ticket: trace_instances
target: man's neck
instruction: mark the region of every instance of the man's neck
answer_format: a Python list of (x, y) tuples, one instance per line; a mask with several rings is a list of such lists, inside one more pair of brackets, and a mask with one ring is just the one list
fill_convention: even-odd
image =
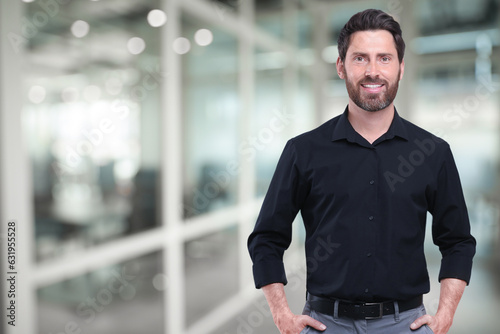
[(348, 108), (348, 119), (355, 131), (368, 141), (371, 144), (388, 131), (394, 117), (394, 106), (392, 103), (385, 109), (374, 112), (366, 111), (360, 108), (350, 101)]

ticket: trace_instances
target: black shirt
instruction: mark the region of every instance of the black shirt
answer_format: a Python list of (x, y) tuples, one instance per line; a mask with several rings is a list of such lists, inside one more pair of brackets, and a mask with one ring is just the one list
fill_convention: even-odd
[(313, 295), (360, 301), (404, 300), (429, 292), (430, 287), (424, 252), (424, 241), (427, 210), (433, 215), (432, 228), (433, 240), (443, 254), (439, 278), (457, 278), (469, 282), (476, 242), (470, 233), (470, 224), (457, 169), (449, 146), (445, 141), (401, 118), (396, 111), (390, 129), (372, 144), (367, 141), (353, 129), (347, 117), (347, 107), (345, 112), (311, 131), (298, 136), (288, 141), (281, 156), (263, 203), (255, 228), (248, 241), (256, 287), (278, 282), (287, 283), (283, 262), (283, 254), (291, 242), (293, 221), (300, 209), (306, 232), (307, 290)]

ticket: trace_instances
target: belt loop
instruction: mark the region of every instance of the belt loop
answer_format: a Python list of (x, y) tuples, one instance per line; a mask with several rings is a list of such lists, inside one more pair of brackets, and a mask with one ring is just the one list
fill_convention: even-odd
[(334, 318), (337, 319), (338, 319), (339, 301), (337, 298), (334, 303)]
[(398, 322), (399, 322), (400, 319), (399, 314), (400, 316), (399, 310), (399, 306), (398, 301), (394, 301), (395, 318), (395, 321)]

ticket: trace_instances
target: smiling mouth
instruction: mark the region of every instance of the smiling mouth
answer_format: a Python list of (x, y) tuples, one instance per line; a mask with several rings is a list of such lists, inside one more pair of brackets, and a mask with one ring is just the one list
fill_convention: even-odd
[(379, 88), (383, 86), (383, 84), (361, 84), (363, 87), (368, 88), (374, 89)]
[(384, 84), (369, 83), (361, 84), (361, 87), (362, 85), (364, 91), (369, 94), (378, 94), (382, 93), (384, 85)]

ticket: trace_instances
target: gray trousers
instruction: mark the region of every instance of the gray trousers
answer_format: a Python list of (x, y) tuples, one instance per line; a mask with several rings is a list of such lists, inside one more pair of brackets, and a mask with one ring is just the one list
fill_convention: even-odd
[(311, 334), (315, 333), (332, 334), (433, 334), (432, 330), (426, 325), (414, 331), (410, 329), (410, 325), (418, 318), (426, 314), (425, 305), (403, 312), (399, 312), (396, 301), (395, 306), (396, 313), (392, 315), (386, 315), (379, 319), (367, 320), (357, 320), (338, 316), (338, 312), (336, 307), (333, 315), (322, 314), (311, 309), (307, 301), (302, 314), (308, 315), (326, 325), (327, 329), (322, 332), (310, 327), (306, 327), (300, 334)]

